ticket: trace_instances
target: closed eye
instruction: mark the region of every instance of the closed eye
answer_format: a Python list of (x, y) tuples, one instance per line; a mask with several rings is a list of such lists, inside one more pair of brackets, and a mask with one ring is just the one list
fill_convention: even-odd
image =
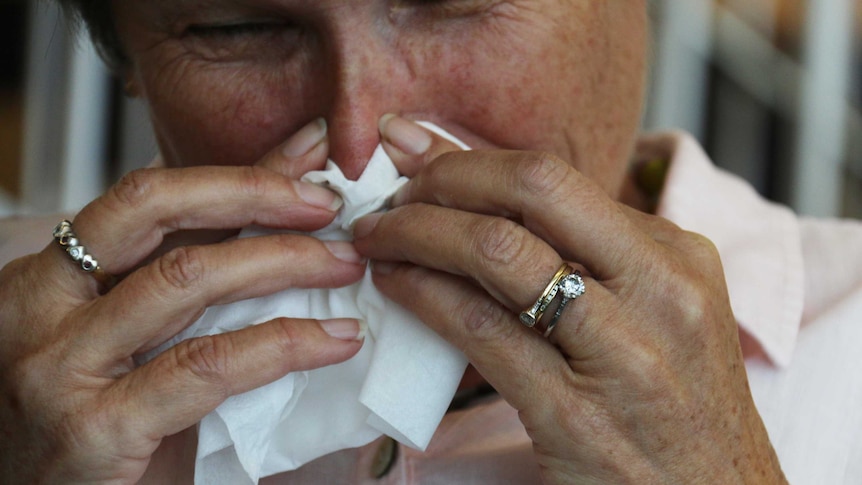
[(206, 24), (192, 25), (187, 28), (185, 32), (186, 35), (205, 38), (210, 37), (238, 37), (271, 34), (290, 27), (290, 25), (279, 22), (273, 22), (262, 21), (258, 22), (247, 22), (216, 24)]
[(182, 37), (189, 50), (205, 60), (222, 62), (259, 61), (263, 59), (284, 60), (302, 47), (305, 30), (301, 25), (284, 19), (259, 19), (249, 18), (216, 22), (194, 23), (187, 26), (182, 32)]
[(500, 4), (502, 0), (396, 0), (393, 4), (392, 12), (396, 14), (402, 11), (413, 9), (418, 9), (432, 14), (436, 17), (447, 18), (467, 17), (486, 13)]

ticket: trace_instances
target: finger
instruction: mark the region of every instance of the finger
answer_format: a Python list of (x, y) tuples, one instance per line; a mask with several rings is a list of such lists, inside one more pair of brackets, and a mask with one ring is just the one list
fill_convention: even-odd
[(117, 382), (109, 391), (134, 417), (125, 425), (135, 427), (138, 434), (157, 440), (180, 431), (196, 423), (230, 396), (251, 390), (271, 382), (291, 372), (313, 369), (341, 362), (355, 355), (362, 346), (360, 324), (355, 320), (337, 320), (318, 323), (312, 320), (277, 319), (273, 321), (234, 332), (184, 341)]
[(132, 172), (104, 195), (86, 207), (75, 219), (74, 226), (80, 240), (87, 244), (87, 249), (98, 258), (104, 271), (114, 274), (120, 274), (132, 268), (162, 243), (165, 234), (180, 230), (238, 228), (253, 224), (306, 231), (318, 229), (331, 222), (340, 203), (335, 194), (321, 187), (293, 180), (270, 170), (258, 167), (193, 167), (178, 169), (152, 169)]
[(425, 166), (437, 157), (445, 153), (463, 150), (457, 144), (413, 122), (392, 114), (386, 114), (380, 118), (378, 125), (382, 141), (382, 146), (402, 175), (413, 177)]
[[(358, 251), (375, 260), (374, 269), (381, 267), (380, 261), (405, 262), (468, 278), (476, 282), (514, 316), (533, 306), (562, 264), (560, 257), (554, 249), (521, 226), (507, 219), (486, 216), (425, 204), (412, 204), (375, 217), (379, 221), (367, 237), (357, 236), (355, 243)], [(605, 315), (614, 313), (617, 297), (582, 271), (584, 279), (589, 286), (590, 297), (581, 297), (569, 303), (561, 314), (554, 336), (566, 355), (580, 358), (594, 354), (605, 341), (602, 335), (593, 335), (594, 328), (580, 328), (593, 315)], [(562, 298), (558, 296), (536, 328), (540, 329), (547, 326)], [(367, 229), (367, 219), (357, 223), (357, 234)], [(446, 230), (428, 230), (429, 227), (446, 227)], [(596, 313), (596, 304), (601, 310), (612, 313)]]
[(373, 260), (407, 262), (474, 279), (496, 299), (513, 311), (519, 311), (533, 304), (550, 278), (561, 265), (562, 261), (556, 250), (522, 226), (503, 217), (493, 217), (426, 204), (411, 204), (386, 213), (366, 217), (357, 222), (354, 231), (356, 247), (360, 253)]
[[(324, 168), (328, 151), (326, 132), (326, 122), (322, 118), (313, 121), (304, 127), (284, 143), (263, 157), (256, 165), (276, 172), (289, 179), (298, 179), (307, 172)], [(165, 232), (160, 246), (146, 258), (137, 263), (143, 264), (177, 247), (195, 244), (204, 244), (219, 241), (236, 234), (238, 227), (216, 230), (187, 230), (175, 232)], [(77, 268), (67, 262), (66, 257), (59, 248), (51, 248), (50, 267), (64, 267), (72, 278), (59, 278), (58, 281), (66, 282), (70, 279), (84, 279)], [(164, 163), (158, 155), (148, 167), (153, 168), (164, 168)], [(66, 285), (67, 289), (80, 292), (80, 285)], [(333, 194), (324, 194), (319, 200), (326, 202), (328, 197), (337, 197)], [(331, 203), (336, 206), (340, 205), (340, 198)], [(89, 299), (91, 291), (86, 291), (85, 299)], [(92, 290), (97, 291), (97, 285), (91, 284)], [(76, 227), (85, 225), (79, 220)], [(93, 254), (101, 254), (94, 250)]]
[(632, 257), (639, 257), (652, 240), (640, 231), (607, 194), (592, 181), (561, 160), (549, 154), (503, 151), (471, 151), (446, 154), (437, 158), (405, 186), (393, 202), (400, 204), (423, 202), (473, 212), (511, 218), (522, 222), (524, 226), (556, 248), (566, 251), (563, 255), (583, 264), (599, 279), (611, 279), (621, 274), (632, 265)]
[(300, 129), (285, 142), (271, 151), (260, 160), (257, 165), (277, 172), (291, 179), (298, 179), (310, 171), (324, 169), (327, 161), (329, 146), (327, 133), (328, 129), (325, 119), (319, 117)]
[(92, 347), (92, 352), (85, 352), (92, 366), (109, 365), (133, 354), (147, 351), (165, 342), (197, 319), (207, 307), (270, 294), (289, 288), (328, 288), (339, 287), (358, 281), (365, 272), (364, 263), (349, 242), (323, 242), (311, 237), (296, 235), (274, 235), (242, 239), (210, 245), (179, 248), (132, 274), (110, 292), (85, 306), (81, 320), (90, 322), (78, 338), (79, 345)]
[(552, 395), (552, 390), (562, 388), (564, 378), (574, 377), (563, 356), (549, 342), (520, 324), (516, 315), (507, 310), (482, 291), (462, 278), (413, 265), (375, 265), (374, 284), (386, 295), (415, 313), (423, 322), (465, 353), (470, 362), (511, 405), (520, 410), (536, 402), (536, 397)]
[[(275, 171), (290, 179), (299, 179), (307, 173), (314, 170), (321, 170), (325, 168), (329, 148), (326, 121), (321, 117), (304, 126), (284, 143), (269, 152), (255, 165)], [(149, 256), (145, 262), (162, 255), (177, 247), (221, 241), (236, 234), (236, 229), (193, 231), (186, 230), (165, 235), (162, 243), (156, 251)], [(334, 205), (339, 205), (341, 201), (336, 201)]]

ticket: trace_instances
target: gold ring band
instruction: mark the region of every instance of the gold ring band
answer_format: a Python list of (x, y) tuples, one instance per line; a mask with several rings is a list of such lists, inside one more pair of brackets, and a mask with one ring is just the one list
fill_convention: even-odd
[(559, 289), (558, 282), (575, 271), (568, 263), (563, 263), (544, 290), (533, 305), (520, 313), (519, 318), (522, 323), (529, 328), (533, 328), (542, 317), (550, 304), (554, 299)]

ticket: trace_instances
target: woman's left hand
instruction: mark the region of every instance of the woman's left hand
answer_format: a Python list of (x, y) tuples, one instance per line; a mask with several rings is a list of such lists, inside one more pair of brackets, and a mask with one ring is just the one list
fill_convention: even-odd
[[(707, 238), (686, 232), (667, 221), (623, 206), (563, 160), (545, 153), (506, 151), (461, 151), (444, 139), (406, 128), (407, 121), (396, 117), (384, 124), (382, 133), (389, 153), (404, 174), (414, 178), (394, 198), (395, 209), (383, 215), (371, 215), (356, 223), (356, 249), (375, 261), (375, 285), (388, 296), (417, 314), (424, 322), (464, 352), (478, 370), (517, 411), (532, 441), (545, 483), (742, 483), (782, 483), (783, 475), (751, 397), (719, 256)], [(583, 272), (587, 293), (568, 304), (549, 339), (519, 323), (518, 313), (532, 304), (564, 261)]]

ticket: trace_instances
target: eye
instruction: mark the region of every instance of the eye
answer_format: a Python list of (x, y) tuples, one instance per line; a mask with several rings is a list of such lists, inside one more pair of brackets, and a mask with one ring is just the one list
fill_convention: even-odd
[(429, 14), (434, 17), (441, 18), (460, 18), (480, 15), (489, 11), (498, 4), (502, 0), (396, 0), (393, 4), (393, 13), (397, 13), (411, 10), (415, 10)]
[(285, 59), (302, 46), (304, 28), (285, 19), (259, 19), (250, 18), (217, 22), (194, 23), (186, 27), (182, 32), (182, 39), (189, 50), (203, 58), (212, 61), (232, 62), (271, 59)]
[(472, 0), (402, 0), (400, 3), (407, 5), (412, 5), (430, 7), (437, 7), (449, 5), (452, 6), (456, 6), (459, 4), (474, 3), (478, 3)]
[(238, 37), (270, 34), (277, 33), (289, 27), (289, 25), (280, 22), (264, 21), (252, 21), (250, 22), (245, 22), (214, 24), (206, 24), (192, 25), (187, 28), (184, 34), (203, 38), (212, 37)]

